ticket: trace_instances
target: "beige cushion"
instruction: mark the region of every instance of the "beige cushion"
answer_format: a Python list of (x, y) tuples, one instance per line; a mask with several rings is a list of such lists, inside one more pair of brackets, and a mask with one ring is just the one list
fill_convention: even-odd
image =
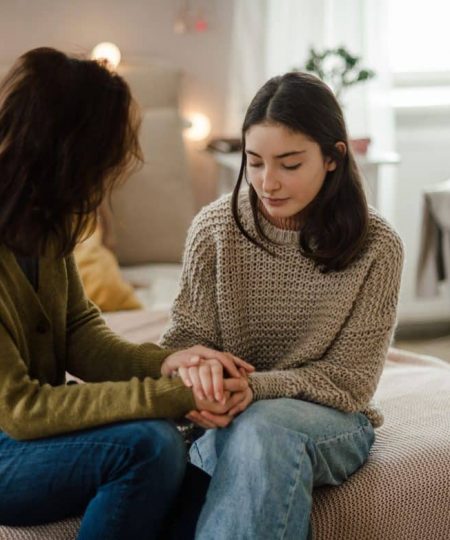
[(130, 177), (121, 187), (117, 188), (112, 198), (112, 203), (116, 240), (116, 251), (120, 263), (125, 265), (152, 262), (177, 262), (181, 260), (187, 230), (194, 214), (194, 205), (191, 184), (189, 177), (182, 135), (181, 119), (176, 109), (166, 108), (146, 110), (144, 114), (141, 128), (140, 139), (145, 158), (145, 163), (141, 170)]
[(102, 244), (102, 236), (99, 226), (91, 236), (76, 246), (74, 253), (78, 268), (87, 296), (104, 312), (123, 310), (133, 310), (143, 308), (135, 294), (133, 287), (124, 280), (114, 254)]

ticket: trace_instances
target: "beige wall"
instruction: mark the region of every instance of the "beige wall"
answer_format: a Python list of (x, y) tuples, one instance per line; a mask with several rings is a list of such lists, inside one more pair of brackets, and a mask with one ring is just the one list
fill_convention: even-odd
[[(208, 115), (212, 123), (212, 135), (220, 135), (224, 129), (230, 58), (232, 23), (234, 0), (190, 0), (189, 4), (195, 16), (202, 7), (210, 28), (204, 33), (191, 32), (180, 35), (173, 33), (173, 23), (181, 1), (175, 0), (0, 0), (0, 63), (9, 62), (28, 49), (39, 46), (48, 45), (70, 52), (88, 52), (99, 41), (113, 41), (120, 47), (124, 61), (151, 58), (161, 59), (181, 68), (184, 75), (180, 99), (182, 110), (196, 110)], [(193, 156), (194, 186), (199, 207), (214, 196), (215, 168), (209, 157), (192, 148), (189, 153)]]

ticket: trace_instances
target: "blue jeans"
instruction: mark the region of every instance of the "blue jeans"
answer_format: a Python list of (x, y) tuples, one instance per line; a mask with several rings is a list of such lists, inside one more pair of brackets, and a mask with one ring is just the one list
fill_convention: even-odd
[(256, 401), (227, 428), (210, 430), (193, 444), (190, 453), (192, 463), (203, 469), (212, 476), (206, 499), (197, 524), (196, 540), (279, 540), (304, 540), (310, 535), (310, 519), (313, 488), (322, 485), (339, 485), (365, 463), (374, 440), (374, 431), (368, 419), (361, 413), (346, 414), (337, 410), (309, 402), (291, 399)]
[(163, 522), (174, 501), (182, 482), (187, 460), (185, 443), (173, 424), (162, 420), (144, 420), (119, 423), (59, 436), (28, 441), (17, 441), (0, 432), (0, 523), (8, 525), (26, 525), (48, 522), (84, 513), (78, 539), (85, 540), (153, 539), (158, 537)]

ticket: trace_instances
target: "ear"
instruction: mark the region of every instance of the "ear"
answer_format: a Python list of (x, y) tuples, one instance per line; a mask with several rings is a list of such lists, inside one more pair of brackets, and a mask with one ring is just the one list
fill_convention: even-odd
[[(335, 146), (342, 155), (344, 157), (347, 152), (347, 148), (345, 143), (341, 141), (338, 141)], [(337, 165), (336, 161), (329, 159), (326, 162), (326, 170), (329, 172), (333, 171), (336, 169)]]

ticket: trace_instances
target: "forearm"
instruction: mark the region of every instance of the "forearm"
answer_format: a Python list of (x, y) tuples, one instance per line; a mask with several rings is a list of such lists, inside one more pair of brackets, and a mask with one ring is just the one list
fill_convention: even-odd
[(192, 391), (184, 386), (181, 381), (162, 378), (157, 381), (147, 378), (142, 381), (134, 378), (126, 382), (93, 383), (61, 386), (40, 385), (38, 381), (28, 379), (25, 373), (21, 380), (9, 381), (9, 386), (2, 384), (2, 404), (0, 408), (0, 428), (15, 439), (31, 439), (52, 436), (120, 421), (132, 420), (142, 418), (179, 418), (195, 407)]
[[(390, 342), (392, 331), (381, 330), (371, 333), (371, 339), (366, 336), (349, 340), (343, 339), (327, 352), (323, 358), (311, 361), (297, 368), (254, 373), (250, 375), (249, 379), (255, 400), (266, 399), (272, 399), (284, 397), (307, 400), (348, 412), (360, 411), (366, 407), (375, 392), (383, 367)], [(355, 349), (355, 342), (359, 345)]]
[(147, 376), (154, 378), (160, 377), (161, 363), (174, 351), (163, 349), (152, 343), (138, 344), (131, 343), (123, 339), (110, 330), (94, 307), (92, 313), (87, 313), (84, 323), (72, 328), (68, 336), (66, 366), (69, 372), (86, 381), (94, 382), (127, 380), (134, 375), (141, 379)]

